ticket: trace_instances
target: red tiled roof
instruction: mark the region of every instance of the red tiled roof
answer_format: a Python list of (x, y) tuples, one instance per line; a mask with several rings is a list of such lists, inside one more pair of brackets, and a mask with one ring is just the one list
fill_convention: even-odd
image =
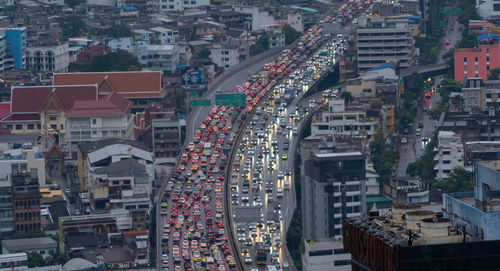
[(51, 91), (54, 91), (54, 93), (61, 103), (66, 111), (72, 107), (75, 100), (96, 100), (98, 95), (97, 85), (72, 85), (68, 86), (46, 86), (24, 87), (14, 87), (11, 92), (11, 113), (38, 113), (46, 101)]
[(74, 118), (97, 117), (118, 117), (125, 116), (130, 113), (131, 108), (133, 104), (132, 102), (125, 99), (119, 95), (114, 92), (103, 97), (98, 100), (83, 100), (75, 101), (73, 108), (66, 113), (65, 118)]
[(9, 122), (28, 121), (40, 121), (40, 117), (38, 113), (28, 114), (21, 114), (11, 113), (9, 114), (0, 121), (5, 122)]
[(139, 72), (110, 72), (88, 73), (55, 73), (53, 81), (54, 85), (88, 84), (96, 84), (100, 85), (104, 80), (108, 83), (114, 91), (126, 98), (130, 97), (131, 94), (135, 97), (163, 97), (164, 93), (162, 90), (162, 71), (143, 71)]
[(0, 119), (4, 118), (8, 113), (10, 113), (11, 106), (10, 102), (2, 102), (4, 103), (0, 103)]

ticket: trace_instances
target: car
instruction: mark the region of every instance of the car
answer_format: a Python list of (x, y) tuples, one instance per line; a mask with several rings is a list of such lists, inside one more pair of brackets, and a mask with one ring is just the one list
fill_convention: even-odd
[(252, 258), (248, 255), (247, 254), (244, 258), (245, 265), (246, 264), (251, 264), (252, 262)]
[(407, 143), (407, 139), (403, 137), (402, 139), (401, 137), (401, 142), (402, 144), (406, 144)]
[(283, 153), (282, 156), (282, 160), (287, 160), (288, 156), (286, 153)]

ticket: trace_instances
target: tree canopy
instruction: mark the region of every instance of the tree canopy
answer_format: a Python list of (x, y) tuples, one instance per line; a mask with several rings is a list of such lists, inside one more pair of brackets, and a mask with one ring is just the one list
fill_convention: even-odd
[(103, 55), (98, 56), (94, 57), (90, 66), (90, 70), (88, 71), (94, 72), (117, 71), (140, 70), (141, 66), (136, 57), (123, 50), (119, 50), (116, 52), (109, 52)]
[(490, 73), (488, 77), (488, 80), (499, 80), (500, 78), (500, 68), (497, 68), (490, 70)]
[(436, 175), (434, 168), (436, 161), (434, 161), (435, 153), (434, 149), (436, 146), (437, 139), (435, 138), (428, 143), (425, 150), (423, 155), (418, 159), (414, 162), (409, 164), (406, 170), (407, 174), (413, 177), (419, 177), (423, 181), (429, 183), (433, 181)]
[(74, 7), (79, 5), (83, 3), (81, 2), (85, 2), (81, 0), (64, 0), (64, 4), (65, 2), (69, 7), (74, 8)]
[(285, 42), (287, 45), (293, 43), (296, 39), (300, 37), (300, 33), (288, 24), (287, 24), (282, 28), (282, 32), (285, 36)]
[(344, 91), (340, 94), (340, 98), (344, 99), (345, 105), (349, 104), (352, 100), (353, 102), (353, 98), (350, 92), (346, 91)]
[(436, 180), (432, 182), (432, 188), (434, 189), (441, 190), (441, 192), (445, 193), (466, 192), (474, 190), (473, 177), (473, 173), (466, 170), (460, 167), (455, 167), (445, 180)]
[(63, 30), (63, 36), (66, 37), (77, 37), (86, 34), (87, 28), (85, 23), (80, 16), (76, 15), (72, 15), (67, 17), (64, 21), (62, 26)]
[[(374, 136), (373, 140), (370, 144), (370, 148), (371, 160), (372, 160), (374, 169), (377, 173), (379, 175), (380, 185), (382, 188), (384, 182), (388, 181), (392, 174), (394, 166), (396, 162), (396, 156), (395, 152), (391, 150), (387, 150), (385, 143), (385, 137), (380, 129)], [(383, 192), (383, 189), (379, 190)]]
[(129, 37), (132, 35), (132, 32), (129, 27), (125, 24), (121, 24), (113, 24), (108, 28), (106, 32), (111, 36), (114, 38)]
[(267, 37), (268, 36), (260, 36), (256, 43), (250, 46), (250, 55), (253, 56), (261, 53), (269, 49), (269, 43)]
[(203, 59), (209, 59), (211, 53), (209, 48), (205, 46), (203, 46), (199, 52), (198, 54), (198, 58)]

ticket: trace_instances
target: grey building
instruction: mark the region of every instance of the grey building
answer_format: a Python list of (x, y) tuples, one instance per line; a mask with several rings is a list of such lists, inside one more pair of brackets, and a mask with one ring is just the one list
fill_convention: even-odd
[(22, 251), (27, 253), (34, 252), (40, 253), (44, 258), (48, 257), (50, 255), (49, 252), (51, 251), (55, 252), (58, 248), (57, 242), (53, 239), (49, 237), (41, 237), (37, 238), (30, 238), (7, 240), (2, 240), (1, 245), (2, 243), (2, 254), (6, 254), (13, 253), (17, 251)]
[(361, 23), (356, 35), (357, 43), (358, 73), (365, 71), (390, 61), (398, 62), (400, 68), (407, 68), (416, 64), (416, 51), (414, 46), (415, 42), (413, 36), (412, 28), (409, 26), (408, 19), (399, 18), (372, 17), (367, 20), (365, 25)]
[(347, 218), (359, 216), (366, 211), (366, 189), (365, 185), (366, 175), (366, 156), (357, 150), (356, 152), (332, 152), (318, 153), (312, 152), (309, 157), (302, 156), (304, 160), (303, 189), (303, 200), (302, 213), (304, 238), (308, 240), (312, 239), (317, 240), (323, 240), (333, 238), (340, 238), (342, 230), (342, 222)]
[(0, 179), (0, 233), (6, 233), (14, 231), (14, 209), (12, 191), (12, 185), (11, 181), (7, 178)]

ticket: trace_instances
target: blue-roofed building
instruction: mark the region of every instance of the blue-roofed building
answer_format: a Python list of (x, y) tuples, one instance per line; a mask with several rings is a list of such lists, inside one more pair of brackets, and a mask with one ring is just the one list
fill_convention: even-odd
[(0, 28), (0, 70), (11, 70), (15, 69), (17, 70), (24, 69), (26, 64), (27, 37), (27, 33), (26, 28)]
[(139, 11), (136, 7), (132, 6), (125, 6), (121, 8), (120, 12), (120, 16), (123, 17), (138, 17), (139, 15)]

